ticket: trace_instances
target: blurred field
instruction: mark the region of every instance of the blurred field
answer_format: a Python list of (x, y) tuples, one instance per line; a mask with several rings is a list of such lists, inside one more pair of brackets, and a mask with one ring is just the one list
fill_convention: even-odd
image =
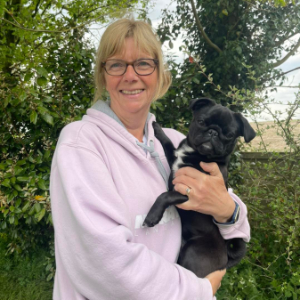
[[(289, 149), (286, 144), (282, 136), (282, 129), (278, 128), (277, 124), (274, 128), (274, 124), (273, 120), (268, 122), (258, 122), (259, 131), (261, 132), (261, 136), (257, 135), (253, 141), (249, 144), (243, 143), (244, 149), (241, 151), (252, 152), (261, 151), (265, 151), (265, 148), (262, 142), (262, 138), (266, 147), (267, 151), (275, 151), (282, 152)], [(291, 120), (292, 128), (292, 134), (296, 137), (294, 137), (300, 144), (300, 120)], [(252, 126), (257, 133), (258, 131), (256, 123), (251, 123), (251, 127)]]

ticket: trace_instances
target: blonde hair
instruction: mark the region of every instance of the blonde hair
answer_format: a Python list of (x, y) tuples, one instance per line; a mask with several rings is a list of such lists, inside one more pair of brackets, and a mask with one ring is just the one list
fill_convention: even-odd
[(158, 61), (158, 85), (154, 97), (151, 101), (155, 101), (166, 93), (172, 82), (171, 75), (163, 61), (163, 56), (161, 48), (161, 43), (150, 25), (142, 21), (138, 21), (129, 19), (121, 19), (108, 26), (103, 35), (102, 36), (98, 49), (96, 58), (95, 73), (95, 92), (94, 101), (99, 100), (104, 95), (106, 82), (105, 83), (104, 69), (101, 62), (104, 62), (110, 57), (123, 52), (124, 48), (125, 39), (130, 37), (133, 38), (135, 45), (139, 50), (148, 54)]

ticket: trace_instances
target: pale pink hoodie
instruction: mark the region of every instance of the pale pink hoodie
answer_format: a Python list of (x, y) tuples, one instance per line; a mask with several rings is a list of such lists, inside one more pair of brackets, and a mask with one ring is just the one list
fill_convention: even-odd
[[(144, 218), (157, 197), (166, 190), (166, 184), (159, 170), (156, 158), (136, 144), (137, 140), (129, 133), (104, 102), (97, 102), (80, 121), (69, 124), (62, 130), (53, 159), (50, 188), (55, 237), (56, 272), (53, 299), (58, 300), (207, 300), (213, 299), (212, 288), (208, 279), (197, 278), (193, 273), (176, 264), (181, 242), (181, 223), (175, 207), (168, 208), (159, 224), (152, 228), (146, 228), (142, 226)], [(233, 225), (220, 227), (220, 232), (225, 239), (240, 237), (246, 241), (250, 240), (250, 229), (247, 217), (247, 209), (241, 200), (230, 191), (231, 196), (240, 205), (241, 211), (239, 221)], [(168, 175), (170, 170), (161, 145), (154, 136), (152, 122), (156, 118), (150, 114), (145, 128), (148, 146), (152, 143)], [(173, 129), (163, 129), (176, 146), (185, 137)]]

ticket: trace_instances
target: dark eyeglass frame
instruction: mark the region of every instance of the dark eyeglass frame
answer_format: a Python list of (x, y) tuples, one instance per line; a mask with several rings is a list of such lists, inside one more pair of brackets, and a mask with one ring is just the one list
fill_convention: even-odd
[[(113, 75), (109, 73), (108, 72), (106, 68), (106, 62), (103, 62), (101, 63), (103, 68), (104, 68), (107, 74), (111, 76), (121, 76), (125, 74), (129, 65), (132, 66), (136, 74), (140, 76), (148, 76), (152, 74), (155, 70), (158, 65), (158, 62), (160, 62), (156, 59), (144, 58), (146, 59), (140, 59), (136, 60), (131, 63), (128, 63), (122, 60), (114, 59), (117, 61), (121, 61), (125, 63), (126, 65), (125, 72), (119, 75)], [(153, 71), (151, 73), (147, 74), (139, 74), (135, 69), (134, 64), (139, 61), (145, 61), (149, 60), (153, 61), (155, 65)], [(109, 61), (108, 59), (107, 61)]]

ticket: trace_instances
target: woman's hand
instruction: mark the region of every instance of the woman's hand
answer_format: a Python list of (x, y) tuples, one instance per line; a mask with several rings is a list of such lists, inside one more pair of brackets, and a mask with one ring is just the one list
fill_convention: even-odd
[(187, 188), (190, 188), (189, 200), (182, 204), (177, 205), (178, 208), (186, 210), (192, 210), (200, 212), (204, 214), (212, 215), (217, 222), (224, 223), (228, 221), (234, 213), (235, 205), (226, 188), (223, 177), (217, 164), (215, 163), (205, 163), (201, 162), (200, 165), (202, 169), (210, 174), (210, 176), (193, 168), (189, 167), (185, 167), (180, 169), (175, 173), (175, 177), (172, 183), (175, 185), (174, 189), (183, 195), (187, 195)]
[(226, 269), (220, 271), (216, 271), (212, 273), (211, 273), (204, 278), (210, 279), (209, 280), (212, 286), (213, 291), (213, 295), (215, 295), (217, 291), (220, 287), (221, 286), (221, 282), (223, 278), (226, 273)]

